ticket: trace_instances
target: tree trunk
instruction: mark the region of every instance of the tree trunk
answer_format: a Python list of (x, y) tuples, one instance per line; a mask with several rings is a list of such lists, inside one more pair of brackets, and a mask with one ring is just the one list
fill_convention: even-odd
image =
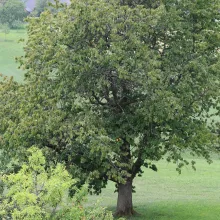
[(119, 216), (130, 216), (136, 213), (135, 212), (133, 209), (132, 198), (132, 180), (126, 180), (128, 181), (124, 184), (118, 184), (118, 195), (117, 206), (116, 215)]

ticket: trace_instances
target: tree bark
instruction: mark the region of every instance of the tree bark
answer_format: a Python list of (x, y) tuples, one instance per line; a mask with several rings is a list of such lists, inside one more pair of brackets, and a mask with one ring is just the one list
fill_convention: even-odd
[(130, 216), (135, 214), (135, 211), (133, 210), (132, 195), (132, 180), (129, 179), (125, 184), (118, 184), (118, 196), (117, 205), (116, 216)]

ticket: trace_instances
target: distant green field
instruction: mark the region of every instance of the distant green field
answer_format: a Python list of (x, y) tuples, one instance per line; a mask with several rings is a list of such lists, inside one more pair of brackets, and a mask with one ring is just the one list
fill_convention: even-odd
[(17, 31), (15, 30), (11, 30), (9, 34), (5, 35), (0, 29), (0, 72), (1, 74), (9, 76), (13, 76), (16, 81), (21, 82), (23, 79), (23, 71), (18, 69), (18, 65), (15, 61), (15, 57), (19, 57), (19, 56), (23, 55), (23, 43), (18, 43), (18, 40), (22, 38), (26, 38), (26, 30), (21, 30)]
[[(188, 167), (183, 168), (181, 176), (175, 170), (175, 164), (168, 163), (165, 161), (161, 161), (157, 163), (158, 167), (158, 172), (154, 172), (146, 168), (143, 177), (137, 177), (134, 184), (136, 187), (136, 192), (133, 197), (133, 201), (135, 209), (141, 215), (129, 219), (136, 220), (212, 220), (216, 220), (220, 219), (220, 160), (219, 156), (216, 156), (211, 165), (207, 164), (205, 160), (201, 159), (197, 159), (197, 172)], [(88, 202), (89, 206), (97, 200), (101, 200), (100, 204), (107, 207), (111, 210), (115, 210), (117, 195), (114, 191), (114, 183), (109, 183), (107, 187), (100, 196), (90, 196)]]

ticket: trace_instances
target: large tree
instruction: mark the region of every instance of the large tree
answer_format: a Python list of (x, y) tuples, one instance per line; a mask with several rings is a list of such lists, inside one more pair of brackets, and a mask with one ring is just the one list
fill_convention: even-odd
[[(215, 124), (210, 119), (214, 110), (219, 106), (220, 71), (219, 52), (219, 0), (179, 1), (175, 0), (163, 1), (73, 0), (71, 5), (53, 13), (48, 11), (41, 14), (40, 18), (31, 18), (29, 22), (27, 46), (25, 48), (25, 56), (20, 63), (26, 70), (26, 85), (19, 86), (9, 82), (10, 86), (2, 86), (1, 100), (1, 145), (12, 153), (22, 153), (23, 148), (34, 144), (48, 151), (51, 159), (62, 160), (74, 175), (79, 175), (82, 181), (89, 177), (91, 190), (98, 192), (105, 186), (108, 180), (115, 181), (118, 192), (117, 215), (134, 215), (132, 200), (132, 184), (135, 177), (142, 172), (142, 166), (157, 170), (153, 162), (165, 158), (169, 161), (178, 161), (178, 172), (183, 165), (189, 163), (181, 154), (186, 150), (192, 153), (206, 158), (210, 163), (210, 153), (215, 140)], [(8, 108), (9, 118), (3, 121)], [(72, 167), (79, 167), (78, 171)]]
[(8, 0), (3, 2), (5, 3), (1, 5), (1, 2), (0, 5), (0, 23), (7, 23), (11, 27), (13, 26), (13, 22), (18, 21), (23, 22), (23, 20), (27, 15), (26, 11), (25, 10), (25, 6), (23, 2), (19, 0)]

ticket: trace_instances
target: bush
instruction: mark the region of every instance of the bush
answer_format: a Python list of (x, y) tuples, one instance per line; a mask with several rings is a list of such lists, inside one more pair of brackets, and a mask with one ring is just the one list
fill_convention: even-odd
[(15, 20), (14, 22), (13, 20), (12, 27), (14, 29), (24, 29), (25, 28), (24, 24), (25, 23), (19, 20)]
[(7, 219), (25, 220), (56, 219), (66, 219), (64, 220), (72, 219), (76, 220), (87, 219), (101, 219), (109, 220), (113, 219), (111, 212), (107, 212), (105, 209), (97, 207), (94, 209), (87, 211), (83, 208), (82, 203), (84, 201), (88, 191), (86, 186), (84, 186), (80, 189), (76, 189), (76, 192), (73, 198), (69, 198), (68, 189), (77, 181), (70, 177), (69, 173), (65, 169), (64, 165), (58, 163), (55, 167), (51, 167), (46, 170), (45, 165), (46, 162), (44, 157), (42, 151), (35, 147), (33, 147), (28, 150), (29, 155), (27, 163), (22, 165), (22, 167), (19, 172), (15, 174), (3, 175), (0, 180), (7, 186), (7, 192), (5, 196), (2, 196), (2, 203), (0, 209), (0, 218)]

